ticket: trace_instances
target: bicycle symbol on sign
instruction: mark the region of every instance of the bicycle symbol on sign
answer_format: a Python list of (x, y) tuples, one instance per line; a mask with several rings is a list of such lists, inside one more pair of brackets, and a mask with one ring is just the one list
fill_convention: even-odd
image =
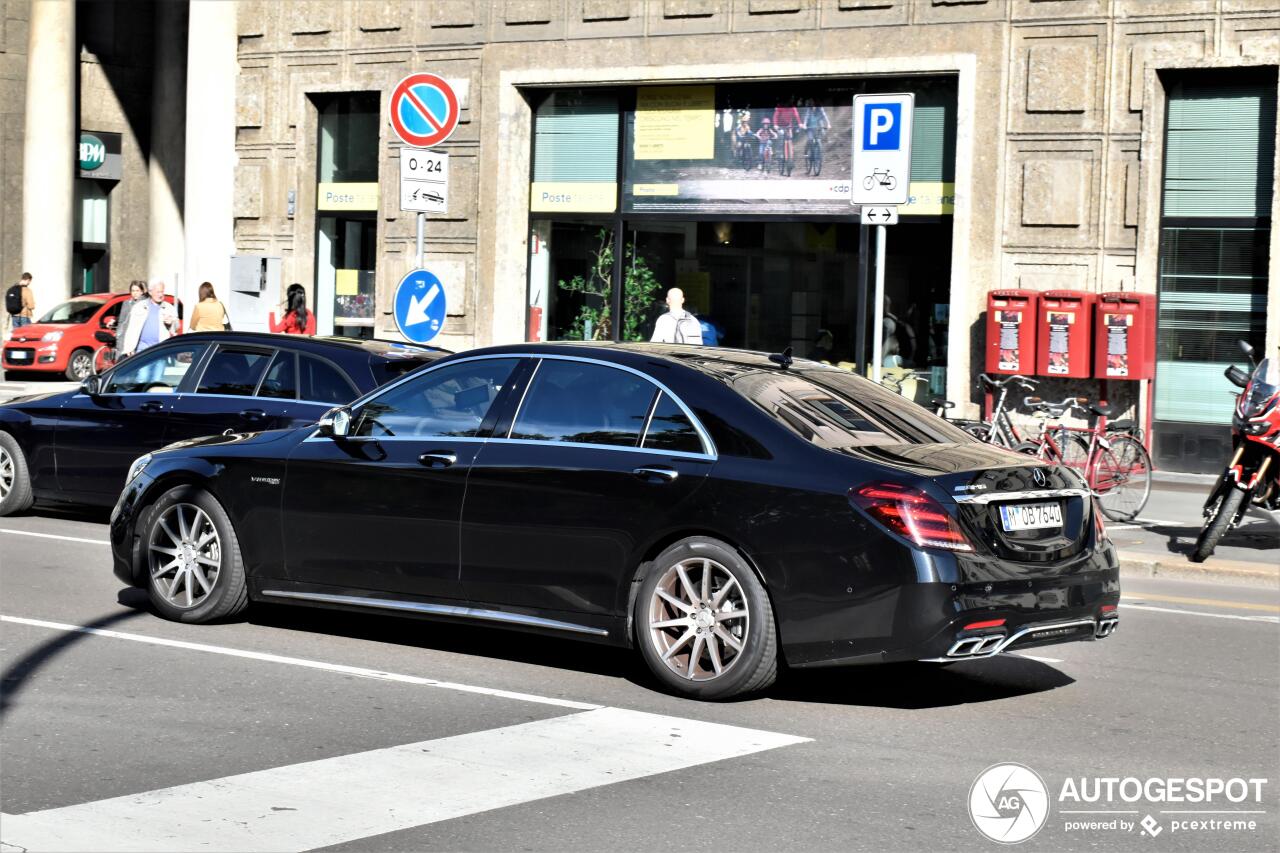
[(895, 189), (897, 185), (897, 178), (892, 175), (888, 170), (877, 170), (866, 176), (862, 182), (864, 189), (871, 190), (874, 186), (878, 185), (889, 190)]

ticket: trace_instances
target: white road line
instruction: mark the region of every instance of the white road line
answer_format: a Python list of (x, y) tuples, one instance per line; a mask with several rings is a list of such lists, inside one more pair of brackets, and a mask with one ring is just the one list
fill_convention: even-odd
[(1055, 658), (1038, 656), (1021, 652), (1009, 653), (1009, 654), (1020, 657), (1045, 663), (1063, 663), (1064, 660)]
[(806, 742), (808, 738), (614, 708), (602, 708), (528, 723), (270, 769), (83, 804), (3, 818), (3, 843), (31, 850), (164, 851), (199, 850), (301, 851), (332, 845)]
[(388, 672), (372, 669), (204, 644), (188, 642), (61, 623), (4, 615), (0, 615), (0, 621), (61, 631), (82, 633), (167, 647), (296, 666), (360, 677), (443, 689), (579, 710), (595, 710), (604, 706), (595, 704), (443, 681), (415, 676)]
[(0, 533), (28, 536), (84, 543), (104, 545), (110, 545), (110, 541), (106, 540), (94, 539), (28, 531), (0, 528)]
[(1122, 601), (1120, 607), (1130, 609), (1184, 615), (1189, 615), (1245, 621), (1261, 622), (1275, 624), (1280, 624), (1280, 617), (1264, 616), (1246, 616), (1231, 614), (1224, 614), (1159, 607), (1158, 606), (1130, 604)]

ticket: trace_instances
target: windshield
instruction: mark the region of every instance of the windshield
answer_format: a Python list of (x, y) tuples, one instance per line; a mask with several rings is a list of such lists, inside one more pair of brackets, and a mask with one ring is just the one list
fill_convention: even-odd
[(104, 304), (101, 300), (91, 299), (72, 299), (55, 307), (38, 320), (40, 324), (79, 324), (88, 322)]
[(1257, 413), (1280, 389), (1280, 360), (1266, 358), (1255, 369), (1252, 374), (1248, 392), (1247, 404), (1249, 413)]
[(832, 368), (802, 371), (751, 371), (730, 380), (735, 389), (792, 431), (811, 442), (835, 450), (845, 447), (898, 444), (972, 443), (977, 439), (900, 395), (842, 369)]

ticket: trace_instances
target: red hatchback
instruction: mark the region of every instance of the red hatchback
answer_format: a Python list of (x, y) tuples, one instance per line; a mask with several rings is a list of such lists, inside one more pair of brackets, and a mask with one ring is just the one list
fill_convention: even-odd
[[(25, 371), (58, 372), (75, 381), (81, 381), (93, 372), (94, 352), (104, 344), (94, 337), (97, 331), (114, 332), (122, 306), (129, 296), (119, 292), (82, 295), (61, 303), (33, 323), (13, 330), (3, 347), (3, 365), (6, 372)], [(174, 297), (166, 294), (165, 300), (174, 305)]]

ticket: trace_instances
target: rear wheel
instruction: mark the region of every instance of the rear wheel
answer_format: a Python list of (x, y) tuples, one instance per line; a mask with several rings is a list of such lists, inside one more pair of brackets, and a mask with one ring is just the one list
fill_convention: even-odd
[(202, 623), (234, 615), (244, 609), (247, 603), (247, 589), (237, 536), (226, 512), (214, 497), (202, 489), (184, 485), (168, 490), (150, 509), (144, 527), (143, 557), (147, 574), (147, 587), (151, 601), (161, 615), (174, 621)]
[(88, 348), (79, 348), (72, 352), (64, 375), (71, 381), (82, 381), (93, 373), (94, 356), (93, 351)]
[(1233, 486), (1228, 486), (1228, 492), (1214, 504), (1204, 526), (1197, 538), (1194, 549), (1189, 556), (1192, 562), (1200, 563), (1212, 555), (1217, 545), (1230, 527), (1239, 509), (1245, 493)]
[(698, 699), (722, 699), (762, 690), (775, 680), (777, 671), (776, 629), (770, 600), (761, 582), (739, 554), (727, 544), (708, 537), (690, 537), (669, 547), (658, 557), (642, 583), (635, 607), (636, 641), (649, 668), (660, 681), (675, 691)]
[(1091, 471), (1090, 485), (1097, 493), (1104, 512), (1111, 520), (1126, 521), (1133, 519), (1142, 511), (1149, 497), (1152, 482), (1151, 461), (1146, 449), (1136, 439), (1126, 436), (1109, 439), (1110, 446), (1098, 453)]
[(24, 454), (15, 439), (6, 432), (0, 431), (0, 517), (24, 511), (32, 505), (33, 499), (29, 474)]

